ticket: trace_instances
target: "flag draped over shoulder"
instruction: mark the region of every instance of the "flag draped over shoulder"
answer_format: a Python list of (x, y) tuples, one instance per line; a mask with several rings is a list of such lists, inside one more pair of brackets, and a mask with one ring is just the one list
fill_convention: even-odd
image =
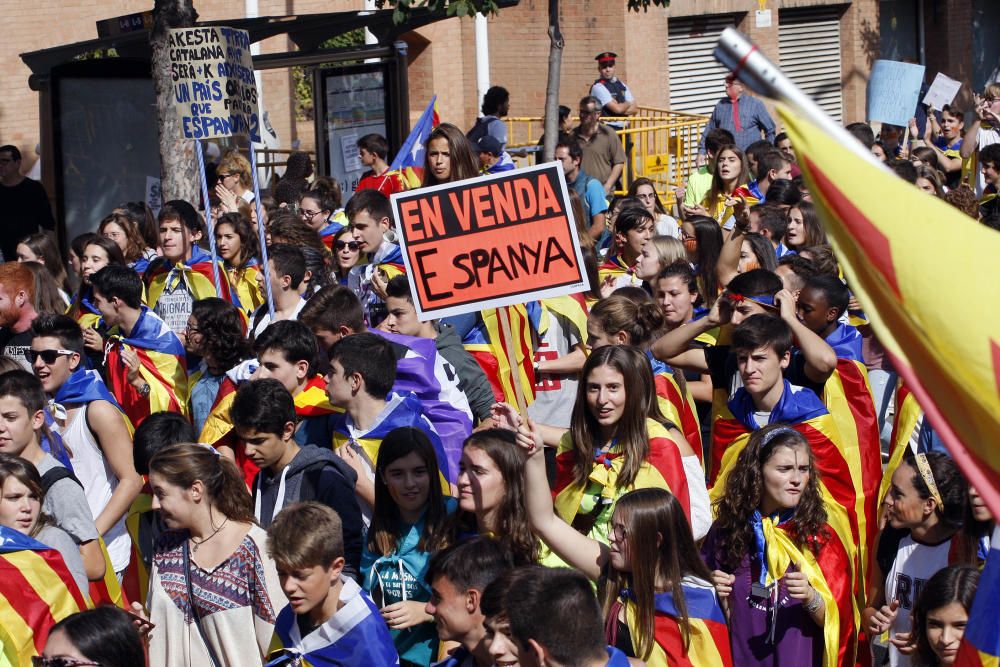
[[(537, 330), (541, 309), (537, 302), (522, 304), (503, 307), (510, 319), (511, 341), (504, 335), (499, 308), (490, 308), (479, 311), (477, 324), (464, 338), (463, 345), (484, 370), (497, 400), (517, 405), (515, 383), (519, 384), (526, 407), (535, 401), (535, 380), (533, 363), (535, 352), (533, 344), (532, 329)], [(511, 368), (511, 355), (513, 355), (515, 367)]]
[[(858, 514), (859, 498), (850, 457), (857, 454), (846, 450), (836, 422), (815, 393), (808, 389), (794, 386), (784, 379), (784, 389), (778, 403), (771, 412), (769, 424), (786, 424), (803, 435), (809, 443), (814, 455), (817, 469), (821, 474), (822, 485), (847, 513), (854, 545), (860, 543), (862, 532), (859, 524), (864, 518)], [(753, 431), (759, 428), (754, 420), (754, 402), (745, 389), (741, 387), (727, 405), (727, 410), (713, 426), (713, 441), (712, 456), (722, 456), (714, 468), (719, 471), (710, 488), (710, 497), (713, 502), (720, 498), (725, 491), (726, 481), (740, 453), (745, 447)]]
[(174, 287), (178, 281), (184, 281), (194, 300), (210, 297), (219, 297), (231, 302), (241, 311), (246, 310), (233, 290), (227, 277), (226, 269), (221, 261), (218, 262), (221, 294), (216, 291), (211, 256), (199, 247), (193, 246), (190, 260), (171, 266), (164, 264), (156, 269), (149, 278), (148, 297), (147, 302), (150, 307), (154, 307), (165, 289)]
[[(1000, 516), (1000, 448), (994, 446), (1000, 436), (1000, 324), (1000, 283), (994, 274), (996, 257), (1000, 255), (1000, 236), (944, 202), (917, 189), (882, 167), (864, 158), (781, 103), (777, 107), (798, 156), (798, 162), (829, 239), (853, 289), (894, 366), (919, 401), (935, 429), (969, 481), (978, 491), (995, 516)], [(948, 282), (926, 267), (929, 257), (938, 265), (951, 267)], [(956, 294), (970, 295), (980, 307), (964, 299), (956, 299)]]
[[(115, 329), (110, 336), (106, 348), (108, 377), (113, 393), (132, 424), (137, 425), (147, 416), (155, 412), (176, 412), (186, 416), (188, 412), (188, 384), (185, 351), (179, 339), (164, 322), (147, 307), (143, 306), (139, 318), (128, 337), (124, 337)], [(133, 348), (138, 354), (140, 365), (139, 373), (151, 388), (148, 398), (141, 397), (127, 379), (127, 369), (121, 357), (123, 346)]]
[[(685, 650), (683, 634), (678, 623), (679, 615), (672, 592), (657, 593), (654, 597), (654, 643), (651, 654), (643, 660), (650, 667), (732, 667), (733, 663), (727, 622), (713, 588), (707, 581), (701, 586), (684, 580), (681, 585), (688, 617), (689, 647)], [(637, 614), (634, 602), (628, 600), (625, 609), (625, 618), (633, 640), (637, 635)]]
[(658, 406), (663, 416), (676, 425), (698, 457), (700, 462), (703, 457), (703, 447), (701, 431), (695, 404), (690, 392), (683, 392), (674, 377), (672, 368), (664, 362), (654, 358), (651, 353), (647, 351), (647, 356), (651, 361)]
[(1000, 615), (1000, 529), (995, 529), (991, 541), (991, 548), (979, 581), (976, 595), (968, 615), (968, 624), (965, 630), (955, 663), (956, 667), (998, 667), (1000, 663), (1000, 635), (997, 631), (997, 620)]
[(253, 257), (243, 269), (230, 268), (225, 271), (231, 288), (235, 293), (244, 314), (250, 314), (266, 302), (266, 298), (262, 292), (261, 288), (257, 281), (257, 277), (262, 271)]
[[(690, 522), (690, 501), (687, 482), (679, 450), (662, 424), (651, 419), (646, 419), (649, 447), (649, 452), (632, 485), (618, 489), (618, 479), (624, 464), (623, 455), (613, 452), (595, 457), (589, 479), (591, 486), (597, 485), (601, 497), (607, 504), (611, 504), (628, 491), (644, 488), (661, 488), (669, 491), (677, 498)], [(586, 489), (574, 483), (574, 466), (577, 455), (573, 447), (570, 434), (566, 433), (560, 441), (556, 456), (556, 478), (554, 490), (556, 513), (570, 525), (581, 511), (581, 503), (584, 499)]]
[(422, 186), (426, 142), (431, 132), (440, 122), (436, 103), (437, 95), (431, 98), (427, 107), (420, 117), (389, 167), (389, 171), (398, 171), (400, 179), (407, 189), (414, 189)]
[(13, 665), (28, 665), (32, 656), (40, 654), (45, 644), (49, 628), (63, 618), (88, 608), (88, 604), (68, 570), (59, 552), (9, 528), (0, 526), (0, 661)]

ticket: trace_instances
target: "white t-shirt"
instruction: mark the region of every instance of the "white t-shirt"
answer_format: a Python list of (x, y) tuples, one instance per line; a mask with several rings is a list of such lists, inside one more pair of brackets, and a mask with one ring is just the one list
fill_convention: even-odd
[[(896, 557), (885, 581), (885, 597), (886, 601), (898, 600), (899, 604), (895, 618), (889, 630), (890, 637), (899, 632), (910, 632), (912, 627), (911, 618), (912, 609), (926, 582), (938, 571), (948, 566), (948, 557), (951, 545), (951, 539), (933, 546), (917, 543), (908, 534), (900, 542)], [(895, 646), (890, 644), (889, 655), (891, 667), (907, 667), (911, 664), (908, 656), (901, 654)]]
[(978, 152), (987, 146), (998, 143), (1000, 143), (1000, 130), (993, 128), (988, 129), (980, 127), (977, 135), (976, 158), (973, 164), (973, 168), (975, 171), (975, 193), (977, 198), (981, 198), (986, 185), (984, 176), (981, 169), (978, 158)]

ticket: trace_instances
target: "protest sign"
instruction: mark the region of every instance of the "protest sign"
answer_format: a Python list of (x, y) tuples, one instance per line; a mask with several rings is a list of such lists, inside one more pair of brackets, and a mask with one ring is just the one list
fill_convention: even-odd
[(869, 121), (878, 121), (903, 127), (907, 126), (910, 119), (914, 117), (919, 99), (925, 68), (925, 66), (886, 60), (876, 60), (868, 83), (867, 94), (867, 117)]
[(206, 139), (236, 135), (249, 136), (252, 141), (260, 142), (260, 125), (257, 93), (251, 57), (249, 36), (247, 32), (226, 27), (196, 27), (170, 30), (168, 39), (175, 108), (179, 116), (182, 134), (186, 139)]
[(557, 162), (396, 194), (391, 197), (397, 233), (410, 281), (418, 317), (425, 320), (581, 292), (589, 288), (561, 164)]
[(939, 72), (932, 83), (923, 100), (923, 104), (927, 105), (932, 108), (938, 110), (942, 109), (946, 105), (951, 104), (961, 87), (961, 82), (953, 79)]

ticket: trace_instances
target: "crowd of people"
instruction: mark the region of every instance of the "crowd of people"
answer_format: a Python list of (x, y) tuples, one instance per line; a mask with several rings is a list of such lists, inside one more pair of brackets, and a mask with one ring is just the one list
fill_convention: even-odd
[[(347, 199), (336, 180), (313, 174), (308, 158), (294, 157), (278, 185), (256, 202), (248, 161), (236, 150), (220, 157), (206, 217), (199, 202), (167, 201), (155, 215), (143, 204), (123, 204), (70, 243), (65, 263), (52, 237), (36, 229), (20, 238), (0, 271), (0, 595), (0, 653), (9, 665), (399, 665), (595, 667), (599, 665), (952, 665), (996, 522), (921, 415), (901, 422), (903, 393), (826, 239), (787, 135), (748, 121), (767, 112), (741, 99), (742, 85), (733, 79), (703, 138), (705, 160), (667, 209), (651, 180), (637, 179), (619, 196), (621, 141), (599, 118), (635, 109), (630, 91), (614, 78), (614, 54), (603, 53), (596, 95), (581, 100), (579, 127), (562, 126), (556, 152), (564, 167), (591, 288), (585, 292), (432, 321), (418, 320), (387, 197), (406, 185), (388, 166), (386, 139), (370, 134), (357, 142), (361, 160), (370, 169)], [(910, 127), (911, 144), (899, 145), (896, 128), (852, 124), (848, 129), (905, 181), (1000, 229), (1000, 84), (989, 85), (967, 129), (960, 109), (927, 110), (927, 128)], [(510, 95), (494, 88), (470, 134), (443, 122), (425, 140), (424, 186), (475, 178), (509, 162), (503, 121)]]

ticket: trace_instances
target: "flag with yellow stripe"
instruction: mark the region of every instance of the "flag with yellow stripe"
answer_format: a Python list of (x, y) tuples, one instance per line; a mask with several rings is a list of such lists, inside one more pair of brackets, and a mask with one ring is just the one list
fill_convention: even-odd
[[(777, 107), (798, 156), (798, 162), (825, 229), (854, 292), (861, 303), (893, 365), (917, 399), (970, 483), (975, 486), (994, 515), (1000, 515), (1000, 448), (995, 447), (1000, 431), (1000, 311), (995, 306), (1000, 300), (1000, 283), (994, 274), (996, 256), (1000, 256), (1000, 236), (936, 197), (921, 192), (874, 161), (862, 157), (847, 145), (781, 103)], [(949, 267), (946, 280), (939, 271), (927, 270), (931, 257), (935, 266)]]

